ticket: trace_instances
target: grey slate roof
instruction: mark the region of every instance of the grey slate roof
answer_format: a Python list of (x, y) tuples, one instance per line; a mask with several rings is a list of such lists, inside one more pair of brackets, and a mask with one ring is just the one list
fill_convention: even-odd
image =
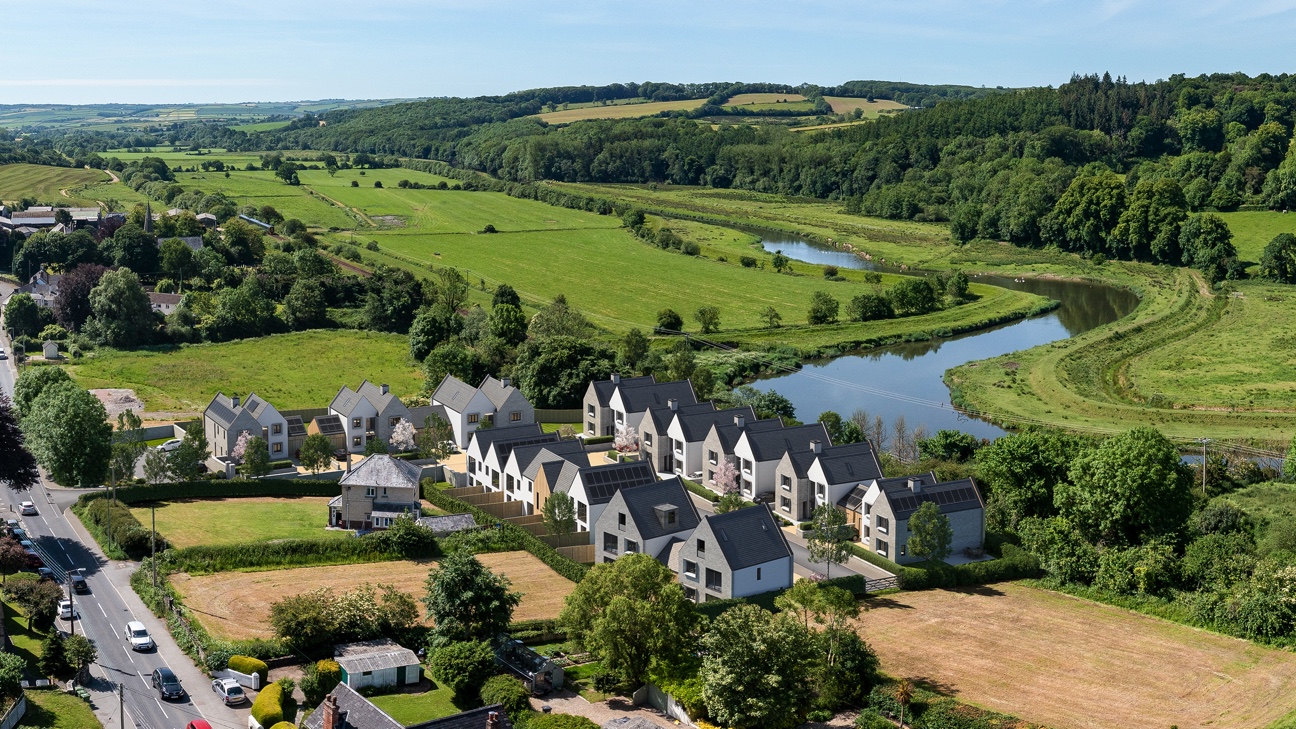
[(159, 248), (165, 240), (178, 240), (184, 244), (193, 251), (201, 250), (204, 246), (203, 240), (201, 236), (174, 236), (171, 238), (158, 240)]
[[(334, 729), (405, 729), (405, 727), (345, 684), (339, 683), (329, 695), (336, 699), (342, 720), (341, 726), (335, 725)], [(322, 729), (324, 716), (322, 704), (305, 719), (303, 726), (307, 729)]]
[(773, 430), (779, 430), (783, 428), (781, 419), (775, 418), (763, 420), (747, 421), (743, 428), (736, 427), (731, 420), (726, 424), (717, 424), (713, 426), (717, 433), (723, 449), (727, 452), (731, 452), (742, 434), (749, 431), (753, 432)]
[(148, 292), (147, 295), (149, 300), (152, 305), (161, 305), (178, 306), (183, 297), (179, 294), (172, 294), (153, 292)]
[(501, 464), (507, 463), (511, 453), (515, 448), (549, 444), (554, 444), (560, 439), (556, 433), (540, 433), (542, 434), (522, 439), (510, 439), (493, 441), (492, 446), (497, 454), (498, 459)]
[(625, 412), (630, 413), (642, 412), (652, 407), (666, 406), (671, 398), (678, 400), (680, 405), (696, 404), (697, 399), (690, 380), (659, 383), (655, 383), (632, 387), (621, 387), (620, 393)]
[(684, 539), (677, 537), (672, 537), (659, 552), (656, 556), (657, 561), (668, 567), (679, 564), (679, 553), (685, 543)]
[(251, 413), (255, 417), (259, 418), (262, 412), (267, 407), (268, 403), (253, 392), (248, 395), (246, 400), (243, 405), (244, 409)]
[[(598, 380), (591, 383), (594, 388), (599, 407), (608, 407), (610, 400), (618, 385), (609, 378), (608, 380)], [(637, 377), (621, 378), (619, 386), (628, 388), (656, 383), (655, 377), (651, 375)]]
[(869, 481), (883, 477), (879, 460), (870, 443), (866, 442), (848, 444), (824, 448), (818, 458), (821, 467), (825, 473), (828, 483), (837, 484), (853, 481)]
[(512, 724), (501, 704), (496, 704), (463, 712), (453, 715), (410, 726), (408, 729), (486, 729), (489, 715), (493, 713), (497, 714), (499, 723), (499, 729), (512, 729)]
[(286, 416), (285, 420), (288, 437), (306, 437), (306, 428), (300, 416), (293, 416)]
[[(628, 514), (644, 540), (684, 532), (691, 532), (700, 523), (700, 517), (687, 491), (677, 476), (666, 480), (621, 488), (619, 494)], [(657, 506), (672, 506), (676, 512), (676, 525), (663, 527), (655, 512)]]
[(370, 382), (366, 379), (361, 384), (357, 391), (358, 394), (366, 399), (380, 412), (384, 411), (389, 404), (394, 400), (398, 400), (395, 394), (389, 391), (383, 394), (381, 387)]
[(736, 416), (743, 416), (746, 423), (754, 423), (758, 421), (753, 409), (749, 406), (744, 407), (706, 411), (688, 411), (681, 413), (678, 417), (681, 429), (687, 442), (698, 442), (705, 439), (713, 425), (720, 424), (727, 424), (732, 425)]
[[(878, 481), (880, 488), (890, 503), (896, 520), (905, 520), (925, 502), (936, 503), (941, 513), (945, 514), (985, 507), (978, 487), (971, 478), (939, 483), (933, 473), (917, 476), (883, 479)], [(921, 483), (920, 491), (915, 493), (909, 488), (909, 479), (918, 479)]]
[(424, 427), (426, 422), (431, 416), (435, 415), (448, 423), (450, 420), (443, 405), (422, 405), (409, 408), (411, 415), (411, 422), (415, 427), (420, 429)]
[(376, 454), (363, 459), (351, 472), (343, 476), (339, 482), (343, 485), (385, 487), (407, 487), (418, 488), (421, 471), (420, 467), (386, 454)]
[[(538, 468), (535, 468), (537, 474), (526, 477), (536, 480), (540, 471), (544, 472), (548, 485), (549, 483), (551, 493), (557, 493), (560, 489), (557, 487), (562, 478), (562, 472), (567, 466), (572, 465), (570, 461), (559, 459), (541, 462), (537, 460)], [(569, 479), (566, 486), (570, 486), (571, 482)]]
[(785, 453), (810, 449), (811, 440), (818, 440), (827, 448), (831, 443), (825, 427), (821, 422), (787, 428), (766, 430), (748, 430), (747, 440), (751, 448), (754, 460), (761, 462), (781, 459)]
[(341, 414), (344, 417), (349, 417), (354, 410), (363, 400), (362, 396), (348, 387), (343, 386), (330, 404), (329, 409)]
[(503, 406), (507, 400), (518, 389), (510, 384), (507, 384), (502, 380), (487, 375), (477, 389), (483, 393), (492, 403), (497, 409)]
[(545, 460), (556, 460), (568, 454), (584, 454), (584, 446), (579, 440), (571, 439), (565, 440), (561, 439), (546, 443), (523, 445), (514, 444), (511, 446), (510, 459), (516, 459), (520, 474), (533, 480), (539, 465), (537, 458), (543, 456)]
[(446, 375), (442, 382), (438, 385), (431, 398), (432, 400), (458, 412), (468, 405), (477, 390), (452, 375)]
[(395, 668), (418, 664), (419, 660), (414, 652), (397, 644), (386, 638), (334, 646), (335, 661), (350, 674)]
[(235, 406), (232, 399), (226, 396), (222, 392), (218, 392), (204, 411), (204, 416), (210, 418), (218, 423), (228, 431), (232, 431), (236, 428), (248, 430), (259, 435), (261, 427), (254, 417), (243, 405)]
[(713, 532), (727, 563), (733, 571), (792, 556), (785, 535), (778, 527), (768, 507), (763, 503), (722, 514), (705, 516)]
[(489, 449), (492, 444), (513, 441), (526, 441), (543, 435), (541, 427), (535, 423), (529, 424), (509, 426), (499, 426), (483, 429), (474, 430), (471, 436), (470, 445), (475, 442), (480, 453), (484, 455)]
[[(621, 489), (655, 482), (657, 477), (652, 465), (644, 461), (584, 467), (577, 469), (590, 504), (606, 504)], [(568, 468), (564, 467), (562, 476), (567, 477)], [(570, 488), (571, 482), (566, 484)]]
[(466, 514), (453, 514), (437, 516), (421, 517), (416, 520), (418, 524), (427, 528), (439, 534), (447, 534), (475, 528), (477, 525), (473, 516)]
[(673, 419), (678, 415), (683, 416), (693, 414), (709, 414), (715, 411), (714, 404), (710, 401), (688, 405), (679, 405), (677, 409), (673, 410), (668, 406), (653, 407), (648, 409), (645, 414), (645, 418), (651, 418), (655, 429), (658, 433), (665, 433)]

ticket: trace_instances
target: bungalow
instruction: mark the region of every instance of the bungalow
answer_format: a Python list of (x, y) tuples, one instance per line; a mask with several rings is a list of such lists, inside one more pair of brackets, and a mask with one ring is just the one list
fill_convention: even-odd
[(161, 313), (164, 317), (173, 313), (183, 298), (181, 294), (172, 294), (152, 292), (148, 292), (148, 297), (152, 310)]
[(766, 505), (758, 504), (722, 514), (707, 515), (688, 538), (672, 546), (669, 556), (669, 566), (676, 572), (687, 596), (698, 602), (748, 596), (790, 587), (793, 582), (793, 557), (786, 537)]
[(338, 684), (315, 710), (304, 719), (302, 725), (306, 729), (512, 729), (512, 724), (503, 707), (497, 704), (469, 710), (449, 716), (411, 725), (407, 727), (393, 718), (344, 682)]
[(573, 438), (542, 443), (523, 445), (512, 444), (503, 472), (503, 480), (505, 484), (505, 501), (523, 501), (529, 513), (534, 507), (534, 486), (535, 476), (541, 463), (552, 461), (570, 460), (581, 465), (589, 462), (582, 442)]
[(783, 425), (781, 419), (751, 420), (746, 412), (740, 412), (731, 416), (733, 421), (712, 423), (700, 450), (704, 457), (700, 467), (705, 471), (701, 484), (718, 493), (722, 490), (715, 482), (715, 472), (722, 459), (736, 463), (733, 450), (745, 432), (760, 432), (783, 429)]
[(924, 502), (936, 503), (941, 513), (948, 517), (953, 534), (951, 545), (953, 553), (981, 549), (984, 544), (984, 501), (975, 482), (971, 478), (940, 483), (933, 472), (909, 477), (878, 479), (859, 485), (844, 497), (843, 505), (852, 516), (850, 522), (859, 528), (861, 544), (898, 564), (912, 563), (921, 559), (908, 553), (907, 544), (909, 539), (908, 520)]
[(514, 443), (521, 445), (528, 445), (554, 442), (558, 439), (556, 434), (544, 434), (539, 425), (533, 424), (510, 427), (493, 427), (472, 432), (466, 452), (466, 466), (471, 483), (482, 487), (489, 491), (499, 491), (505, 486), (501, 479), (501, 475), (507, 460), (507, 451), (500, 457), (501, 452), (505, 444)]
[(822, 442), (812, 441), (808, 450), (788, 450), (775, 468), (775, 508), (778, 515), (792, 521), (805, 521), (811, 518), (814, 509), (821, 504), (838, 504), (860, 483), (882, 478), (881, 465), (871, 445), (868, 441), (824, 448)]
[(611, 397), (618, 387), (634, 387), (656, 384), (655, 376), (647, 376), (623, 378), (615, 372), (608, 380), (591, 381), (583, 400), (584, 432), (587, 437), (611, 436), (615, 434), (614, 416), (610, 406)]
[(552, 493), (567, 493), (574, 503), (576, 511), (577, 531), (588, 531), (597, 520), (616, 492), (623, 488), (654, 482), (658, 479), (650, 465), (642, 461), (595, 466), (583, 466), (570, 462), (564, 462), (553, 479), (551, 468), (554, 464), (545, 464), (536, 483), (536, 497), (541, 500), (535, 504), (535, 511), (541, 510)]
[(329, 405), (329, 412), (338, 416), (345, 430), (348, 450), (353, 453), (363, 452), (370, 441), (378, 437), (389, 444), (393, 433), (401, 420), (412, 420), (410, 410), (390, 391), (387, 384), (375, 385), (366, 380), (354, 391), (344, 385)]
[(826, 428), (821, 422), (794, 427), (757, 431), (748, 430), (741, 435), (733, 449), (733, 454), (739, 467), (740, 491), (749, 498), (754, 498), (774, 491), (774, 473), (779, 463), (788, 451), (811, 450), (814, 442), (831, 445)]
[(476, 389), (452, 375), (447, 375), (435, 390), (431, 398), (432, 404), (443, 406), (453, 430), (456, 446), (461, 449), (467, 449), (471, 435), (483, 421), (498, 425), (515, 426), (533, 424), (535, 420), (534, 408), (520, 391), (511, 385), (509, 378), (497, 379), (488, 375)]
[(389, 639), (380, 639), (335, 646), (334, 659), (341, 669), (341, 683), (352, 689), (358, 690), (366, 687), (389, 688), (418, 684), (422, 678), (420, 661), (414, 652), (397, 644)]
[(623, 488), (616, 492), (595, 523), (592, 536), (597, 552), (596, 559), (609, 563), (624, 554), (645, 553), (667, 563), (671, 545), (685, 540), (700, 523), (700, 516), (681, 480), (677, 476), (669, 479)]
[(631, 424), (637, 428), (639, 439), (639, 451), (641, 459), (650, 463), (661, 474), (689, 474), (680, 467), (685, 458), (681, 447), (676, 449), (667, 434), (670, 425), (678, 415), (699, 414), (712, 414), (716, 411), (714, 405), (710, 400), (690, 405), (681, 405), (677, 399), (670, 399), (665, 406), (651, 407), (642, 414), (638, 421)]
[(398, 518), (405, 517), (418, 518), (421, 509), (420, 490), (421, 468), (408, 462), (394, 458), (386, 454), (377, 454), (365, 458), (340, 479), (341, 493), (329, 502), (329, 525), (350, 529), (386, 529)]
[(287, 457), (287, 422), (275, 407), (253, 393), (249, 394), (245, 404), (238, 396), (228, 397), (219, 391), (204, 411), (203, 420), (205, 433), (213, 456), (225, 457), (230, 455), (241, 433), (245, 431), (266, 441), (272, 459), (281, 459)]

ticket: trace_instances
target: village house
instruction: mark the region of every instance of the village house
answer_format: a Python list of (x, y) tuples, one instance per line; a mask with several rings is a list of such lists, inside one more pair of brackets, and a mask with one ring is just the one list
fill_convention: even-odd
[(53, 308), (57, 300), (62, 275), (49, 273), (42, 267), (29, 279), (28, 283), (16, 289), (13, 294), (25, 293), (31, 296), (37, 305), (44, 308)]
[(472, 433), (484, 422), (497, 426), (509, 427), (535, 424), (535, 410), (518, 388), (513, 386), (508, 378), (497, 379), (488, 375), (476, 389), (452, 375), (447, 375), (438, 386), (431, 397), (432, 404), (442, 406), (453, 430), (456, 448), (464, 449), (468, 447)]
[[(755, 423), (759, 421), (750, 405), (737, 408), (706, 411), (678, 412), (667, 427), (661, 451), (669, 446), (671, 454), (668, 464), (673, 466), (673, 472), (699, 482), (703, 481), (707, 469), (713, 469), (714, 464), (707, 464), (704, 469), (704, 445), (712, 427), (716, 425), (732, 424), (740, 417), (744, 423)], [(768, 428), (778, 425), (780, 421), (770, 420)], [(658, 434), (654, 439), (662, 440)]]
[(734, 449), (744, 433), (750, 432), (759, 432), (782, 429), (783, 425), (780, 419), (751, 420), (746, 413), (738, 413), (731, 416), (733, 420), (717, 422), (711, 425), (700, 449), (703, 457), (701, 468), (704, 473), (702, 484), (716, 493), (722, 493), (723, 489), (715, 481), (715, 473), (723, 459), (736, 463)]
[(503, 473), (506, 501), (521, 501), (525, 503), (527, 513), (532, 513), (534, 506), (534, 487), (535, 475), (541, 463), (552, 461), (570, 460), (579, 464), (589, 463), (582, 441), (571, 439), (565, 439), (526, 445), (512, 444)]
[(515, 443), (519, 445), (550, 443), (557, 440), (556, 434), (544, 434), (538, 424), (528, 424), (510, 427), (493, 427), (475, 431), (471, 434), (468, 446), (465, 452), (468, 475), (472, 485), (480, 486), (489, 491), (498, 491), (503, 489), (502, 473), (507, 462), (507, 452), (505, 444)]
[(741, 435), (733, 448), (733, 455), (739, 468), (740, 489), (742, 494), (750, 499), (773, 493), (774, 487), (774, 472), (785, 454), (790, 451), (812, 450), (812, 443), (831, 445), (826, 428), (821, 422), (792, 427), (767, 430), (748, 430)]
[(152, 310), (161, 314), (167, 316), (174, 312), (179, 305), (183, 297), (179, 294), (172, 294), (152, 292), (148, 292), (148, 297)]
[(245, 403), (237, 396), (228, 397), (219, 391), (204, 411), (203, 417), (204, 429), (212, 456), (229, 457), (234, 449), (240, 434), (246, 431), (252, 436), (259, 436), (265, 441), (271, 458), (276, 460), (288, 457), (288, 441), (287, 422), (275, 407), (254, 393), (250, 393)]
[(698, 602), (749, 596), (790, 587), (793, 582), (793, 561), (791, 549), (784, 534), (766, 504), (758, 504), (723, 514), (706, 515), (689, 537), (671, 547), (668, 564), (678, 575), (678, 580), (689, 598)]
[(349, 529), (363, 530), (388, 528), (398, 517), (418, 518), (421, 509), (420, 486), (421, 467), (385, 454), (376, 454), (364, 459), (340, 479), (341, 493), (329, 502), (329, 525)]
[(952, 554), (981, 550), (985, 543), (984, 502), (976, 483), (971, 478), (942, 482), (932, 473), (905, 477), (878, 479), (858, 486), (846, 497), (845, 508), (856, 515), (849, 521), (859, 529), (861, 544), (898, 564), (907, 564), (921, 560), (908, 552), (909, 537), (908, 520), (924, 502), (932, 501), (949, 520), (953, 535), (951, 543)]
[(670, 399), (665, 406), (651, 407), (643, 413), (637, 422), (631, 422), (638, 432), (640, 457), (651, 464), (660, 473), (689, 475), (680, 465), (684, 460), (683, 448), (675, 448), (668, 435), (669, 426), (679, 415), (696, 414), (709, 414), (715, 412), (714, 404), (709, 401), (681, 406), (678, 400)]
[(824, 504), (839, 505), (858, 484), (882, 478), (881, 465), (871, 444), (867, 441), (824, 448), (821, 441), (812, 441), (808, 450), (788, 450), (775, 468), (776, 491), (774, 503), (776, 514), (786, 519), (799, 522), (809, 520), (815, 508)]
[(628, 425), (632, 426), (639, 422), (643, 414), (650, 408), (667, 406), (670, 400), (675, 400), (682, 406), (694, 405), (698, 402), (691, 381), (684, 380), (660, 383), (656, 382), (629, 387), (617, 386), (610, 397), (608, 406), (612, 413), (614, 433)]
[(700, 516), (687, 491), (678, 476), (664, 480), (622, 488), (616, 492), (594, 524), (593, 535), (597, 561), (610, 562), (625, 554), (642, 553), (655, 557), (669, 566), (670, 546), (686, 539), (700, 523)]
[(407, 726), (397, 721), (366, 698), (345, 683), (339, 683), (303, 721), (303, 729), (512, 729), (512, 724), (503, 707), (497, 704), (469, 710), (449, 716)]
[(588, 437), (596, 437), (611, 436), (615, 434), (614, 415), (610, 407), (611, 398), (618, 387), (634, 387), (656, 384), (654, 376), (647, 376), (624, 378), (615, 372), (608, 380), (591, 381), (583, 400), (584, 433)]
[(387, 384), (375, 385), (366, 380), (354, 391), (344, 385), (329, 405), (329, 412), (339, 417), (346, 434), (346, 448), (353, 453), (362, 453), (369, 442), (377, 438), (390, 445), (393, 432), (401, 420), (413, 420), (410, 411), (389, 389)]
[(637, 461), (596, 466), (582, 466), (565, 460), (554, 475), (551, 467), (558, 464), (552, 463), (542, 465), (535, 486), (536, 499), (535, 511), (539, 512), (552, 494), (565, 493), (574, 501), (578, 531), (589, 531), (592, 524), (596, 522), (616, 492), (623, 488), (657, 481), (657, 476), (648, 463)]

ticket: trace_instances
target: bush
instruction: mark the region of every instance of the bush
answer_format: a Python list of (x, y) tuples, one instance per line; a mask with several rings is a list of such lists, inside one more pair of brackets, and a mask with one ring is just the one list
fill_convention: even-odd
[(520, 680), (508, 675), (496, 675), (488, 679), (483, 685), (480, 692), (482, 702), (486, 705), (500, 704), (515, 723), (530, 710), (530, 692)]
[(282, 721), (269, 728), (272, 729), (296, 729), (296, 726), (290, 722), (286, 721)]
[(227, 666), (230, 670), (249, 675), (255, 674), (259, 676), (261, 684), (264, 687), (268, 682), (268, 667), (266, 663), (259, 659), (247, 656), (239, 655), (231, 655), (228, 660)]
[(375, 532), (362, 537), (342, 540), (338, 539), (285, 540), (279, 542), (197, 546), (171, 550), (159, 557), (174, 571), (203, 574), (244, 569), (330, 564), (348, 564), (396, 560), (404, 557), (390, 540), (383, 539), (382, 533)]
[(680, 250), (685, 255), (692, 256), (696, 256), (700, 254), (700, 247), (696, 242), (690, 241), (684, 241)]
[(331, 659), (323, 659), (307, 667), (300, 685), (308, 706), (317, 706), (340, 682), (341, 669), (338, 663)]
[(251, 716), (263, 727), (271, 727), (283, 720), (283, 696), (282, 687), (277, 683), (272, 683), (262, 688), (256, 698), (251, 708)]
[(756, 267), (757, 263), (756, 259), (751, 256), (747, 256), (743, 255), (745, 256), (740, 256), (740, 266), (747, 268), (752, 268)]
[(449, 643), (435, 651), (429, 664), (432, 674), (438, 682), (449, 687), (457, 697), (472, 697), (494, 671), (494, 654), (489, 644), (485, 641), (462, 641)]

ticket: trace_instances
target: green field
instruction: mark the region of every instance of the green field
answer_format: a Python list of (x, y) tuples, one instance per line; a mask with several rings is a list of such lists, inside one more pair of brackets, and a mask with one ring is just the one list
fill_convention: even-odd
[[(223, 545), (291, 539), (345, 538), (352, 536), (350, 531), (324, 529), (328, 518), (328, 497), (271, 498), (249, 497), (245, 498), (186, 500), (156, 504), (157, 531), (177, 548), (201, 545)], [(132, 514), (144, 525), (150, 524), (152, 510), (144, 505), (131, 508)]]
[(1296, 233), (1296, 216), (1276, 211), (1241, 211), (1220, 214), (1234, 234), (1234, 244), (1242, 260), (1259, 263), (1264, 248), (1278, 233)]
[[(74, 205), (84, 203), (92, 204), (92, 200), (83, 196), (76, 188), (109, 179), (106, 173), (96, 170), (24, 164), (0, 165), (0, 201), (15, 202), (24, 197), (34, 197), (42, 203)], [(60, 190), (69, 190), (69, 195), (62, 195)]]
[(342, 385), (357, 387), (362, 379), (389, 384), (394, 392), (403, 397), (418, 392), (422, 385), (420, 373), (408, 362), (408, 340), (405, 336), (346, 330), (317, 330), (215, 344), (186, 345), (167, 351), (100, 351), (67, 368), (80, 384), (88, 388), (132, 388), (145, 403), (148, 413), (167, 413), (177, 417), (201, 412), (219, 389), (230, 395), (255, 391), (282, 409), (326, 407)]
[(379, 708), (403, 725), (408, 726), (459, 713), (462, 710), (453, 703), (454, 692), (446, 686), (438, 686), (432, 690), (419, 694), (391, 694), (373, 697), (371, 701)]
[(1246, 512), (1258, 521), (1266, 521), (1278, 517), (1285, 517), (1296, 513), (1296, 485), (1286, 483), (1270, 482), (1250, 485), (1216, 498), (1232, 503)]

